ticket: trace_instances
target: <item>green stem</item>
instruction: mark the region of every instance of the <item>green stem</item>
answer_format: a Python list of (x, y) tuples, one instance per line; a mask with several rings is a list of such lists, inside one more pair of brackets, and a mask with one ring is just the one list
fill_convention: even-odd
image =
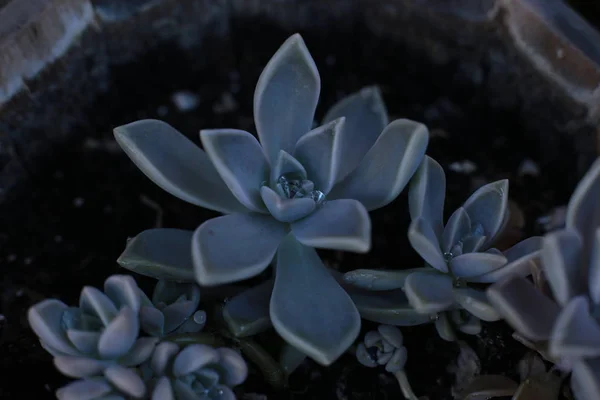
[(223, 340), (213, 333), (201, 332), (198, 333), (186, 333), (169, 335), (163, 338), (162, 337), (162, 341), (167, 341), (175, 343), (184, 346), (192, 344), (205, 344), (214, 347), (219, 347), (227, 345)]
[(398, 382), (403, 395), (405, 399), (410, 400), (420, 400), (414, 393), (406, 375), (404, 368), (394, 373), (394, 375)]

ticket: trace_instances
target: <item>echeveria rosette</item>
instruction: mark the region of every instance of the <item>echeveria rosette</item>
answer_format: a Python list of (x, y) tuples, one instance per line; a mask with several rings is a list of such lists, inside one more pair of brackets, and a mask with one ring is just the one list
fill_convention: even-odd
[(517, 277), (506, 278), (488, 289), (488, 296), (497, 309), (519, 334), (535, 342), (547, 342), (549, 355), (564, 368), (572, 369), (571, 386), (577, 400), (591, 400), (600, 399), (600, 297), (600, 209), (597, 202), (600, 197), (600, 159), (598, 159), (582, 179), (573, 194), (567, 207), (565, 229), (547, 234), (544, 238), (541, 254), (542, 268), (552, 293), (552, 300), (527, 280)]
[(43, 347), (54, 356), (54, 362), (58, 370), (68, 376), (76, 378), (94, 376), (114, 366), (133, 367), (149, 358), (157, 342), (156, 338), (138, 338), (139, 328), (140, 290), (132, 277), (124, 275), (112, 275), (104, 282), (104, 292), (89, 286), (84, 287), (81, 293), (79, 307), (70, 307), (55, 299), (47, 299), (31, 307), (28, 312), (28, 319), (31, 327), (38, 336)]
[[(481, 187), (470, 196), (463, 205), (452, 214), (444, 226), (443, 215), (445, 191), (445, 175), (443, 169), (435, 160), (426, 156), (410, 183), (409, 196), (409, 207), (412, 221), (408, 233), (410, 243), (426, 262), (426, 267), (398, 271), (388, 270), (356, 270), (345, 274), (345, 281), (353, 286), (373, 291), (382, 291), (384, 296), (395, 290), (402, 289), (409, 304), (419, 313), (431, 316), (441, 337), (447, 340), (455, 340), (454, 327), (465, 333), (478, 334), (481, 328), (479, 319), (490, 321), (498, 320), (500, 316), (488, 301), (484, 291), (469, 286), (469, 283), (490, 283), (510, 274), (525, 276), (530, 273), (531, 262), (538, 257), (541, 244), (541, 237), (529, 238), (502, 252), (490, 246), (507, 219), (508, 184), (506, 180), (494, 182)], [(400, 319), (396, 324), (404, 325)]]
[(194, 333), (202, 330), (206, 322), (206, 312), (202, 310), (198, 310), (198, 306), (200, 301), (200, 289), (195, 283), (180, 283), (162, 280), (159, 280), (156, 285), (151, 300), (142, 292), (141, 297), (140, 319), (141, 329), (149, 335), (159, 337), (163, 337), (170, 334), (189, 333)]
[(153, 399), (170, 400), (187, 400), (191, 399), (204, 400), (235, 400), (235, 395), (232, 388), (244, 382), (248, 373), (248, 368), (246, 363), (239, 353), (229, 348), (215, 348), (202, 344), (193, 344), (183, 347), (171, 342), (162, 342), (157, 346), (151, 359), (141, 368), (145, 381), (148, 382), (149, 390)]
[[(394, 200), (406, 185), (421, 161), (428, 141), (428, 132), (424, 125), (408, 120), (397, 120), (390, 123), (378, 89), (370, 87), (341, 100), (326, 115), (322, 126), (311, 130), (320, 90), (320, 78), (314, 62), (300, 36), (294, 34), (280, 48), (266, 66), (257, 84), (254, 99), (254, 114), (259, 140), (247, 132), (233, 129), (203, 130), (200, 135), (204, 151), (167, 124), (152, 120), (139, 121), (114, 129), (117, 141), (139, 168), (158, 185), (183, 200), (227, 214), (202, 223), (194, 233), (173, 229), (145, 231), (132, 240), (119, 260), (121, 265), (141, 273), (166, 279), (189, 281), (192, 264), (194, 277), (200, 285), (217, 285), (249, 278), (261, 273), (277, 255), (277, 272), (270, 304), (270, 316), (276, 329), (282, 337), (319, 362), (329, 365), (352, 343), (359, 331), (360, 318), (349, 296), (326, 271), (313, 248), (320, 248), (365, 252), (369, 250), (371, 226), (368, 211), (382, 207)], [(186, 246), (191, 249), (191, 254), (178, 252)]]

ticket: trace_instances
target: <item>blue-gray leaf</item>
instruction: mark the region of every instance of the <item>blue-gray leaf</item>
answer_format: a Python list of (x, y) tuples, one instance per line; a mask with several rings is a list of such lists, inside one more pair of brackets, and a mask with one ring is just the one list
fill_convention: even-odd
[(448, 275), (435, 272), (428, 273), (424, 272), (415, 272), (407, 277), (404, 290), (411, 305), (419, 312), (423, 314), (432, 314), (449, 309), (454, 304), (453, 287), (452, 278)]
[(545, 276), (556, 300), (559, 304), (564, 305), (573, 297), (586, 292), (586, 272), (582, 267), (581, 263), (582, 259), (580, 255), (583, 246), (581, 238), (577, 231), (571, 230), (563, 230), (549, 233), (543, 240), (541, 255)]
[(373, 291), (382, 291), (400, 289), (404, 287), (405, 281), (407, 276), (414, 272), (423, 272), (430, 271), (430, 267), (425, 267), (423, 268), (417, 268), (401, 270), (378, 270), (360, 269), (348, 272), (344, 274), (344, 282), (358, 288)]
[(193, 231), (174, 229), (149, 229), (140, 233), (128, 242), (126, 248), (117, 260), (120, 266), (137, 273), (154, 278), (180, 282), (194, 282), (194, 272), (191, 254), (191, 247)]
[(496, 321), (500, 319), (500, 315), (490, 303), (485, 292), (471, 288), (454, 288), (454, 298), (457, 303), (461, 305), (464, 309), (478, 318), (485, 321)]
[(289, 223), (305, 217), (311, 213), (315, 209), (316, 205), (315, 201), (311, 197), (297, 198), (283, 198), (268, 186), (263, 186), (260, 191), (262, 199), (268, 210), (273, 217), (274, 218), (281, 222)]
[(272, 166), (275, 162), (280, 150), (292, 152), (296, 143), (300, 137), (309, 131), (312, 125), (320, 91), (320, 77), (316, 66), (304, 42), (299, 34), (295, 34), (286, 40), (267, 64), (262, 72), (257, 84), (254, 95), (254, 116), (259, 139)]
[(507, 259), (503, 254), (481, 253), (466, 253), (453, 258), (450, 262), (450, 271), (457, 277), (464, 278), (467, 280), (472, 277), (476, 277), (480, 275), (485, 274), (498, 269), (507, 263)]
[(490, 183), (481, 187), (472, 194), (463, 205), (470, 218), (472, 225), (481, 224), (484, 231), (484, 236), (487, 237), (486, 244), (492, 243), (498, 233), (504, 222), (507, 211), (508, 199), (508, 192), (509, 188), (507, 179)]
[(115, 138), (125, 152), (144, 174), (156, 184), (173, 195), (187, 202), (206, 208), (225, 213), (238, 212), (244, 212), (244, 208), (233, 195), (219, 176), (215, 168), (205, 153), (197, 146), (187, 138), (165, 122), (154, 120), (140, 120), (114, 129)]
[(429, 222), (422, 218), (417, 218), (411, 222), (408, 232), (408, 238), (411, 245), (427, 263), (436, 269), (442, 272), (448, 272), (448, 268), (446, 259), (440, 248), (439, 240)]
[(349, 292), (362, 318), (371, 321), (383, 324), (402, 326), (410, 326), (419, 325), (432, 322), (429, 315), (418, 313), (409, 303), (403, 291), (399, 289), (387, 291), (373, 292), (354, 290), (350, 290)]
[(250, 336), (261, 332), (269, 328), (271, 325), (269, 308), (271, 295), (274, 284), (274, 280), (268, 280), (247, 290), (232, 298), (226, 303), (223, 309), (223, 317), (229, 329), (234, 336), (239, 337)]
[(567, 304), (563, 308), (553, 327), (549, 348), (551, 355), (559, 359), (565, 357), (568, 359), (600, 357), (600, 325), (591, 314), (589, 299), (585, 296), (579, 296), (574, 298)]
[(584, 249), (589, 249), (589, 245), (593, 239), (593, 235), (595, 231), (600, 225), (600, 213), (597, 206), (600, 195), (600, 157), (592, 165), (588, 171), (578, 184), (571, 197), (567, 207), (565, 223), (567, 228), (576, 230), (581, 234), (584, 241)]
[(292, 235), (288, 235), (281, 243), (278, 254), (276, 277), (270, 305), (271, 320), (278, 333), (288, 342), (321, 364), (328, 365), (334, 361), (355, 341), (360, 329), (360, 316), (351, 299), (327, 270), (314, 249), (302, 245)]
[[(432, 158), (426, 155), (420, 165), (412, 179), (409, 186), (409, 209), (412, 220), (421, 217), (429, 222), (439, 239), (442, 237), (443, 227), (443, 217), (446, 183), (445, 174), (442, 167)], [(444, 243), (445, 252), (450, 250), (446, 248)]]
[[(444, 229), (442, 237), (442, 250), (445, 252), (450, 252), (454, 246), (458, 244), (462, 240), (467, 238), (471, 233), (471, 221), (467, 212), (463, 207), (459, 207), (450, 217)], [(464, 251), (464, 242), (463, 244), (463, 253)]]

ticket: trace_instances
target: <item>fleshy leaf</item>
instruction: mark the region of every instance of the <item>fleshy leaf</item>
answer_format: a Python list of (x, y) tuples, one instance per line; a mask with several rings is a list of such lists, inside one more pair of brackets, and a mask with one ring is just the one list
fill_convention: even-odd
[(429, 222), (422, 218), (417, 218), (411, 222), (408, 232), (408, 238), (411, 245), (427, 263), (436, 269), (442, 272), (448, 272), (448, 267), (444, 255), (441, 251), (438, 239), (432, 227)]
[(204, 149), (224, 182), (241, 204), (253, 212), (266, 212), (260, 197), (261, 184), (269, 178), (269, 165), (263, 154), (263, 150), (256, 138), (246, 131), (231, 129), (220, 129), (218, 130), (201, 130), (200, 136)]
[(486, 244), (491, 243), (495, 238), (503, 224), (507, 212), (509, 187), (507, 178), (484, 185), (475, 191), (467, 200), (463, 206), (467, 212), (471, 220), (472, 225), (481, 224), (484, 230), (484, 234), (487, 238)]
[(270, 185), (274, 188), (281, 176), (286, 175), (291, 175), (296, 176), (302, 179), (307, 179), (307, 172), (303, 164), (286, 151), (282, 150), (281, 149), (275, 162), (271, 167), (270, 176)]
[(350, 290), (349, 293), (363, 319), (379, 323), (400, 326), (410, 326), (419, 325), (432, 322), (429, 315), (418, 313), (409, 303), (403, 291), (399, 289), (389, 291), (371, 292), (356, 290)]
[(206, 154), (190, 140), (165, 122), (154, 120), (140, 120), (114, 129), (115, 138), (121, 147), (142, 172), (156, 184), (173, 195), (187, 202), (206, 208), (225, 213), (240, 212), (245, 212), (245, 209), (234, 196), (222, 180)]
[(457, 303), (461, 305), (464, 309), (478, 318), (485, 321), (498, 321), (501, 317), (495, 309), (490, 303), (485, 292), (470, 288), (454, 288), (454, 298)]
[(205, 366), (218, 362), (219, 358), (219, 352), (210, 346), (202, 344), (191, 344), (182, 349), (176, 357), (173, 364), (173, 375), (177, 377), (181, 377), (192, 373)]
[(557, 302), (562, 305), (566, 304), (571, 298), (580, 294), (585, 293), (585, 278), (587, 274), (582, 271), (581, 259), (582, 243), (581, 238), (577, 232), (572, 230), (561, 230), (547, 235), (543, 240), (541, 255), (541, 259), (545, 275), (548, 283)]
[(95, 315), (99, 317), (104, 325), (108, 325), (117, 314), (118, 310), (113, 302), (101, 291), (95, 287), (85, 286), (80, 294), (79, 305), (82, 311), (92, 315)]
[(164, 315), (161, 311), (154, 307), (144, 306), (141, 309), (139, 314), (140, 318), (140, 325), (142, 330), (150, 335), (157, 336), (162, 336), (166, 333), (165, 328), (165, 320)]
[(589, 249), (589, 245), (593, 238), (594, 233), (600, 225), (600, 213), (597, 206), (598, 200), (600, 197), (600, 157), (593, 164), (578, 184), (572, 195), (568, 204), (565, 220), (566, 228), (577, 230), (584, 240), (584, 249)]
[(345, 118), (341, 117), (314, 129), (303, 136), (299, 140), (296, 144), (293, 156), (305, 167), (308, 178), (315, 184), (315, 188), (327, 195), (337, 180), (340, 168), (344, 167), (346, 160), (350, 158), (347, 153), (341, 152), (340, 147), (344, 140), (343, 136), (346, 132)]
[(165, 341), (160, 343), (156, 346), (155, 350), (152, 355), (150, 362), (150, 366), (155, 375), (158, 376), (165, 375), (172, 359), (176, 356), (180, 349), (178, 345), (172, 342)]
[(104, 371), (104, 375), (108, 381), (123, 393), (134, 398), (143, 398), (146, 392), (146, 387), (141, 377), (132, 369), (126, 368), (118, 364), (111, 366)]
[(315, 201), (310, 197), (286, 199), (282, 197), (268, 186), (263, 186), (260, 191), (263, 201), (271, 215), (280, 222), (292, 222), (305, 217), (311, 213), (316, 207)]
[(378, 270), (360, 269), (348, 272), (344, 274), (344, 282), (355, 287), (373, 291), (381, 291), (399, 289), (403, 288), (407, 276), (414, 272), (423, 272), (430, 271), (430, 267), (426, 267), (422, 268), (417, 268), (401, 270)]
[(327, 202), (307, 217), (291, 224), (292, 233), (300, 243), (311, 247), (350, 251), (361, 253), (369, 251), (371, 244), (371, 222), (367, 211), (361, 203), (355, 200), (347, 199), (342, 199)]
[(589, 294), (593, 304), (597, 305), (600, 304), (600, 229), (595, 231), (594, 240), (591, 245), (591, 252), (588, 276), (588, 286)]
[(600, 358), (593, 358), (580, 360), (574, 364), (571, 377), (571, 388), (576, 398), (586, 400), (598, 400), (600, 395)]
[(550, 352), (553, 357), (567, 357), (571, 358), (590, 357), (596, 357), (600, 356), (600, 325), (590, 313), (590, 309), (589, 302), (586, 296), (579, 296), (574, 298), (564, 306), (554, 326), (550, 340)]
[(372, 368), (377, 366), (378, 365), (377, 361), (372, 358), (370, 354), (367, 350), (367, 348), (364, 343), (360, 343), (357, 345), (356, 352), (356, 357), (359, 363), (365, 366)]
[(173, 389), (170, 382), (169, 378), (166, 376), (161, 376), (157, 381), (152, 392), (152, 400), (176, 400), (175, 394), (173, 393)]
[(193, 301), (188, 300), (186, 301), (176, 302), (165, 307), (162, 311), (165, 317), (165, 326), (164, 328), (166, 333), (172, 332), (184, 323), (197, 309), (198, 304)]
[(536, 341), (549, 340), (555, 322), (561, 310), (557, 304), (537, 290), (527, 279), (516, 276), (510, 276), (490, 286), (487, 291), (488, 298), (493, 306), (506, 321), (519, 333), (529, 339)]
[(346, 198), (359, 200), (370, 211), (385, 206), (394, 200), (404, 188), (417, 169), (423, 158), (429, 138), (428, 130), (424, 125), (407, 119), (400, 119), (392, 122), (385, 128), (373, 146), (367, 153), (356, 169), (334, 187), (329, 194), (330, 199), (342, 199)]
[(298, 368), (307, 358), (306, 354), (297, 349), (293, 346), (287, 343), (284, 343), (280, 352), (279, 359), (279, 363), (281, 368), (286, 376), (288, 376)]
[(452, 342), (457, 340), (456, 332), (452, 323), (448, 317), (448, 312), (443, 312), (438, 314), (437, 313), (437, 317), (435, 321), (435, 327), (438, 334), (442, 339), (447, 341)]
[(450, 262), (450, 269), (455, 276), (467, 279), (468, 281), (470, 277), (475, 277), (495, 270), (501, 267), (507, 263), (507, 259), (503, 254), (481, 253), (466, 253), (453, 258)]
[(59, 400), (94, 400), (108, 394), (113, 390), (110, 384), (103, 379), (93, 378), (91, 379), (84, 379), (75, 381), (57, 390), (56, 395)]
[(128, 353), (123, 357), (119, 358), (119, 363), (124, 366), (130, 367), (134, 367), (139, 365), (144, 362), (150, 358), (154, 349), (159, 342), (159, 338), (153, 337), (142, 337), (138, 338)]
[(101, 373), (107, 366), (106, 362), (103, 362), (92, 358), (71, 356), (59, 356), (54, 358), (54, 365), (61, 373), (72, 378), (79, 378), (95, 376)]
[(228, 386), (235, 386), (244, 382), (248, 374), (248, 368), (246, 363), (239, 353), (229, 348), (222, 348), (224, 347), (216, 349), (219, 355), (219, 364), (226, 372), (221, 378), (221, 383)]
[(194, 231), (161, 228), (145, 230), (129, 241), (124, 251), (117, 260), (120, 266), (137, 273), (157, 279), (162, 279), (183, 282), (192, 282), (194, 278), (194, 271), (190, 248)]
[[(444, 230), (443, 221), (443, 216), (446, 186), (446, 178), (442, 167), (432, 158), (426, 155), (414, 175), (410, 182), (408, 200), (409, 198), (409, 209), (412, 221), (420, 217), (429, 222), (437, 237), (441, 238)], [(471, 228), (469, 223), (467, 229)], [(461, 235), (457, 240), (462, 237)]]
[(104, 359), (115, 359), (124, 355), (129, 351), (136, 340), (139, 332), (138, 314), (129, 307), (125, 305), (117, 315), (108, 325), (102, 333), (98, 345), (98, 351), (100, 356)]
[(377, 329), (381, 336), (394, 347), (399, 348), (403, 346), (403, 336), (399, 328), (395, 326), (389, 325), (380, 325)]
[[(468, 238), (471, 233), (471, 221), (467, 212), (463, 207), (459, 207), (450, 217), (443, 231), (442, 238), (442, 250), (445, 252), (450, 252), (454, 246)], [(463, 253), (464, 251), (464, 241), (463, 243)]]
[(239, 337), (252, 336), (265, 330), (271, 326), (269, 306), (271, 295), (273, 289), (274, 281), (270, 280), (252, 287), (232, 298), (226, 303), (223, 309), (223, 317), (229, 329), (234, 336)]
[(206, 221), (195, 231), (192, 241), (192, 256), (194, 263), (196, 279), (200, 285), (210, 286), (237, 281), (249, 278), (258, 274), (266, 268), (272, 260), (280, 242), (286, 233), (287, 227), (270, 216), (255, 214), (231, 214)]
[(254, 93), (254, 112), (255, 122), (259, 139), (272, 166), (275, 162), (280, 150), (292, 152), (298, 139), (310, 130), (312, 125), (320, 91), (320, 77), (316, 66), (303, 40), (299, 34), (295, 34), (286, 40), (263, 69)]
[(452, 278), (444, 274), (434, 273), (416, 272), (407, 277), (404, 290), (411, 305), (419, 312), (425, 314), (432, 314), (449, 309), (454, 304), (453, 287)]
[(290, 234), (282, 241), (278, 254), (276, 277), (270, 305), (271, 320), (277, 332), (288, 342), (321, 364), (328, 365), (334, 361), (355, 341), (360, 329), (360, 316), (350, 297), (329, 273), (314, 249), (302, 245)]
[(108, 277), (104, 283), (104, 292), (113, 302), (119, 309), (124, 306), (128, 306), (135, 312), (139, 311), (141, 300), (140, 302), (139, 288), (134, 278), (129, 275), (119, 275), (115, 274)]
[(71, 355), (78, 355), (76, 349), (72, 347), (68, 339), (62, 326), (62, 322), (63, 314), (68, 308), (65, 304), (58, 300), (54, 299), (46, 299), (31, 307), (28, 311), (28, 321), (31, 328), (41, 340), (60, 352)]
[(358, 166), (361, 160), (373, 145), (383, 130), (388, 124), (387, 111), (381, 95), (380, 89), (376, 86), (368, 86), (355, 93), (343, 98), (329, 109), (324, 118), (324, 123), (344, 117), (346, 121), (343, 134), (339, 141), (337, 152), (342, 155), (336, 175), (336, 181), (343, 179)]
[(67, 336), (72, 344), (83, 354), (90, 355), (96, 353), (99, 340), (101, 336), (99, 332), (70, 329), (66, 331)]

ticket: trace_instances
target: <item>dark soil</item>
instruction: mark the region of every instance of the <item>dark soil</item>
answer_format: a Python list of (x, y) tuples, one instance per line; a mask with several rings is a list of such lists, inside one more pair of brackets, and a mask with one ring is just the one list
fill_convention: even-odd
[[(110, 88), (89, 111), (89, 120), (47, 161), (34, 167), (29, 193), (3, 206), (0, 216), (0, 264), (4, 270), (0, 282), (2, 314), (0, 352), (2, 384), (0, 399), (26, 398), (49, 399), (67, 380), (54, 370), (50, 356), (40, 346), (27, 325), (26, 308), (46, 297), (54, 297), (75, 305), (82, 285), (100, 286), (107, 276), (120, 271), (115, 262), (127, 238), (156, 225), (157, 211), (147, 201), (160, 205), (163, 226), (192, 229), (216, 214), (182, 202), (150, 183), (115, 145), (111, 128), (141, 118), (159, 118), (168, 122), (197, 142), (200, 128), (231, 127), (253, 131), (252, 98), (255, 84), (264, 64), (290, 33), (255, 20), (234, 22), (232, 42), (222, 43), (216, 38), (202, 54), (185, 54), (169, 43), (142, 57), (136, 64), (113, 68)], [(557, 134), (549, 121), (555, 116), (534, 116), (523, 113), (525, 99), (510, 91), (500, 100), (493, 57), (466, 54), (460, 63), (439, 60), (435, 65), (424, 55), (394, 43), (374, 36), (358, 25), (353, 31), (303, 35), (319, 68), (323, 85), (318, 117), (339, 98), (368, 84), (380, 84), (391, 117), (406, 117), (427, 123), (433, 133), (428, 152), (447, 169), (447, 212), (455, 210), (480, 183), (509, 177), (511, 197), (527, 216), (523, 237), (536, 233), (535, 219), (567, 201), (578, 177), (575, 173), (575, 152), (569, 140)], [(394, 380), (382, 371), (363, 368), (350, 356), (345, 356), (328, 369), (307, 360), (291, 378), (289, 391), (276, 393), (253, 374), (240, 392), (264, 393), (271, 399), (398, 399), (401, 395)], [(373, 249), (368, 255), (322, 252), (327, 261), (345, 270), (371, 267), (412, 268), (422, 263), (405, 239), (409, 218), (405, 194), (392, 204), (373, 213)], [(447, 371), (458, 355), (458, 345), (439, 340), (432, 325), (403, 329), (409, 353), (407, 371), (415, 392), (432, 400), (450, 399), (454, 376)], [(526, 350), (510, 338), (511, 330), (502, 323), (485, 324), (482, 335), (466, 338), (481, 359), (482, 372), (515, 375), (515, 364)], [(179, 112), (171, 100), (173, 93), (185, 90), (199, 96), (199, 105), (190, 112)], [(561, 151), (560, 158), (547, 156), (545, 145), (535, 141), (536, 131), (543, 131)], [(536, 176), (519, 176), (519, 167), (526, 158), (538, 163), (542, 173)], [(449, 164), (466, 160), (473, 162), (478, 170), (469, 174), (450, 171)], [(233, 45), (235, 52), (221, 50)]]

